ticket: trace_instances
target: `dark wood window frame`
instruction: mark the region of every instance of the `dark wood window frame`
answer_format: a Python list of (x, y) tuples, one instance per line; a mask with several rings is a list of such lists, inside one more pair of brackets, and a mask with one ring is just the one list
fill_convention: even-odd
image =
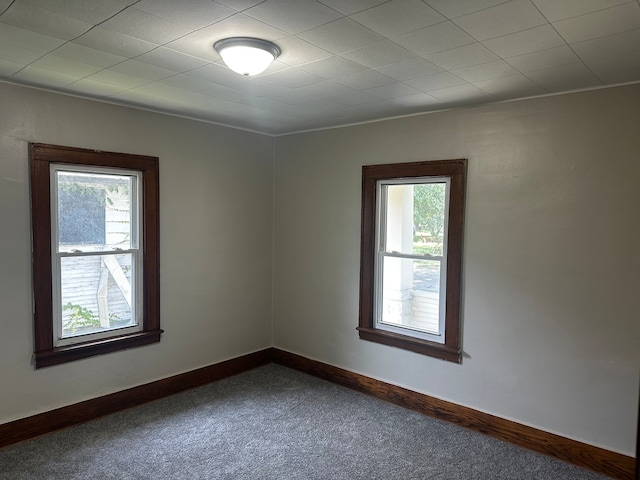
[[(452, 362), (461, 363), (462, 353), (460, 307), (461, 291), (462, 252), (467, 159), (455, 159), (419, 162), (363, 166), (362, 175), (361, 250), (360, 289), (359, 335), (361, 339), (401, 348)], [(443, 344), (376, 328), (374, 314), (375, 284), (377, 181), (418, 177), (450, 177), (450, 189), (447, 252), (445, 327), (445, 340)]]
[[(29, 152), (31, 192), (34, 318), (34, 351), (35, 369), (68, 362), (88, 357), (159, 342), (161, 337), (159, 303), (159, 159), (155, 157), (107, 152), (44, 144), (31, 143)], [(142, 172), (142, 186), (141, 227), (143, 232), (141, 249), (143, 253), (143, 274), (142, 302), (143, 322), (142, 331), (69, 345), (54, 347), (53, 331), (52, 264), (51, 231), (52, 226), (51, 205), (50, 164), (61, 164), (116, 168)]]

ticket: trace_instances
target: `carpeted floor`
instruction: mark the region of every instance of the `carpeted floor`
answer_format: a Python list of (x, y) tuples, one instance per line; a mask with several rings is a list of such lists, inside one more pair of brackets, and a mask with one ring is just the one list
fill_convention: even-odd
[(340, 480), (365, 479), (515, 480), (519, 479), (562, 480), (594, 480), (606, 477), (540, 454), (425, 416), (281, 366), (271, 364), (266, 366), (196, 389), (0, 450), (0, 479), (22, 480), (127, 479), (317, 479)]

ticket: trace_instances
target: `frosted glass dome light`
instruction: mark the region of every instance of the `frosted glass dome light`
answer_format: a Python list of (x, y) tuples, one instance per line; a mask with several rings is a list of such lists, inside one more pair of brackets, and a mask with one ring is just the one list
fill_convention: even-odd
[(273, 43), (261, 39), (246, 37), (233, 37), (217, 41), (214, 45), (214, 48), (220, 55), (227, 66), (233, 71), (242, 75), (247, 76), (257, 75), (267, 69), (273, 61), (280, 53), (280, 49)]

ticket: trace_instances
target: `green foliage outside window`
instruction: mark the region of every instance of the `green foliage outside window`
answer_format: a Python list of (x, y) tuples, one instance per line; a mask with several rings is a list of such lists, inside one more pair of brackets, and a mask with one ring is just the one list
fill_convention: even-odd
[(417, 230), (423, 232), (427, 232), (433, 237), (437, 237), (443, 234), (444, 229), (445, 189), (446, 185), (443, 183), (429, 183), (425, 184), (414, 185), (414, 224)]

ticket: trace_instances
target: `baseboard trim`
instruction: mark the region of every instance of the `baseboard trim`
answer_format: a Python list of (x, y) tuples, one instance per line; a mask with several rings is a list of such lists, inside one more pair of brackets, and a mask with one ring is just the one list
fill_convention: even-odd
[(373, 396), (409, 409), (465, 427), (520, 446), (584, 467), (620, 480), (634, 480), (635, 462), (634, 458), (560, 436), (436, 398), (387, 383), (298, 355), (274, 348), (272, 352), (272, 361), (276, 363)]
[(634, 480), (635, 462), (634, 458), (553, 434), (387, 383), (340, 368), (275, 348), (268, 348), (257, 352), (118, 392), (92, 399), (0, 425), (0, 448), (55, 431), (92, 420), (247, 371), (272, 362), (315, 376), (427, 415), (447, 421), (535, 451), (549, 455), (621, 480)]
[(68, 427), (92, 420), (174, 394), (232, 376), (271, 362), (272, 349), (268, 348), (263, 350), (153, 382), (78, 403), (0, 425), (0, 448)]

